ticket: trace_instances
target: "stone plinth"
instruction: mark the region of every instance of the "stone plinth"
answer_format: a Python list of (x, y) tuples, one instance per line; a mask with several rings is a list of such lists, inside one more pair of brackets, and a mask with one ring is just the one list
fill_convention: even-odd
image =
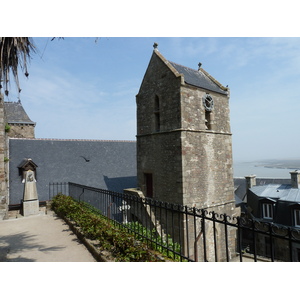
[(35, 215), (39, 214), (39, 200), (31, 200), (29, 201), (23, 201), (23, 214), (24, 216)]

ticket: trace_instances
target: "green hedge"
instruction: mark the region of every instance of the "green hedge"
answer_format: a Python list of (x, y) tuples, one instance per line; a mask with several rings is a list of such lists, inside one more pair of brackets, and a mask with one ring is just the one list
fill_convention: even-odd
[(122, 227), (117, 226), (110, 220), (99, 214), (96, 209), (83, 202), (79, 202), (68, 196), (60, 194), (52, 199), (51, 208), (58, 214), (68, 218), (81, 228), (81, 230), (85, 237), (93, 240), (97, 240), (101, 246), (102, 250), (108, 250), (114, 257), (116, 261), (148, 262), (149, 261), (163, 261), (159, 257), (153, 250), (149, 249), (145, 243), (136, 240), (132, 234)]

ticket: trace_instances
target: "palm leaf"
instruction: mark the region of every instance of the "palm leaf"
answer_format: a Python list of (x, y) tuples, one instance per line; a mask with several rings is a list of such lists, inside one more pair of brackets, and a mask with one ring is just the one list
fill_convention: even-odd
[[(0, 84), (2, 81), (5, 90), (5, 94), (8, 95), (9, 91), (10, 83), (10, 74), (12, 73), (19, 93), (21, 91), (19, 83), (18, 71), (20, 67), (26, 78), (28, 75), (27, 64), (31, 57), (31, 52), (35, 52), (35, 47), (31, 38), (27, 37), (0, 37)], [(3, 86), (1, 84), (0, 88)]]

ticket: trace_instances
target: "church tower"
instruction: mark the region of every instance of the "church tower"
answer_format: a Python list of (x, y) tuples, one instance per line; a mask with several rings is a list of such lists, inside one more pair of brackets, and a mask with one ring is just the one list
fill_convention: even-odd
[(154, 50), (140, 88), (136, 97), (137, 109), (137, 166), (138, 186), (145, 196), (156, 198), (161, 201), (185, 205), (232, 216), (238, 214), (235, 207), (232, 159), (232, 141), (230, 128), (229, 99), (229, 89), (223, 86), (203, 69), (200, 63), (197, 71), (166, 60), (154, 44)]
[(7, 132), (7, 136), (10, 138), (35, 138), (35, 129), (36, 123), (31, 120), (24, 109), (20, 100), (17, 102), (4, 102), (4, 112), (6, 117), (6, 121), (9, 129)]

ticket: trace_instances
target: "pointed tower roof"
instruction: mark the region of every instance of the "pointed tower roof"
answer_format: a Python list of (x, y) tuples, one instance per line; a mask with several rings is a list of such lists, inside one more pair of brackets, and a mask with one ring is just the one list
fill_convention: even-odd
[(35, 125), (36, 123), (31, 120), (28, 116), (23, 107), (20, 101), (16, 102), (4, 102), (4, 109), (6, 117), (7, 123), (10, 124), (30, 124)]

